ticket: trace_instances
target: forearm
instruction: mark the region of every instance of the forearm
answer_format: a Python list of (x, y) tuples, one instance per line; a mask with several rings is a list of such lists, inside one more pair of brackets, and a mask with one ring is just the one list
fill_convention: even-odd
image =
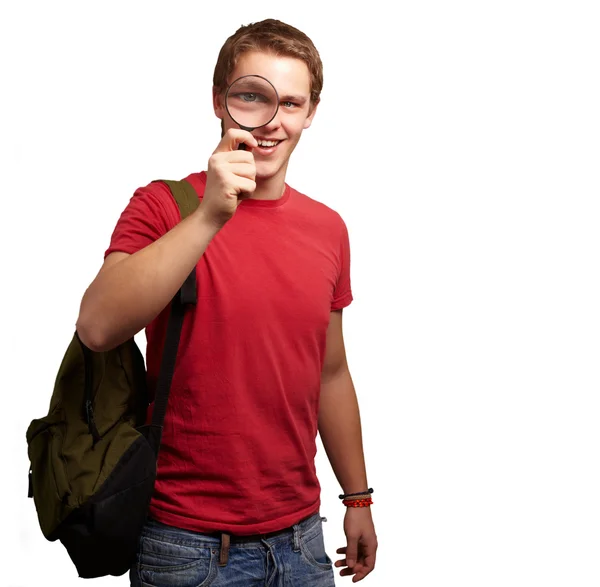
[(344, 493), (355, 493), (365, 491), (368, 487), (362, 441), (361, 423), (358, 403), (351, 376), (347, 368), (343, 368), (336, 376), (321, 382), (321, 391), (318, 424), (319, 432), (327, 455), (337, 479)]
[(218, 230), (214, 225), (207, 222), (200, 208), (159, 239), (141, 250), (118, 261), (98, 274), (83, 296), (76, 328), (83, 342), (94, 350), (101, 351), (114, 348), (137, 333), (156, 317), (171, 300), (195, 266)]

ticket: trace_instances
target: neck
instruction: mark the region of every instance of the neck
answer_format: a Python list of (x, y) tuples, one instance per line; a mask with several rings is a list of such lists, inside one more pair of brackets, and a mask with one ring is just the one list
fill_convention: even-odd
[(256, 189), (251, 196), (251, 199), (271, 200), (275, 200), (282, 197), (285, 189), (285, 182), (286, 168), (279, 170), (281, 171), (272, 177), (264, 178), (257, 178), (256, 183)]

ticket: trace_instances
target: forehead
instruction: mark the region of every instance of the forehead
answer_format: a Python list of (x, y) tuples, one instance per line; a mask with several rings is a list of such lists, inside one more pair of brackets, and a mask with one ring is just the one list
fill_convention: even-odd
[(310, 74), (307, 66), (303, 60), (286, 56), (278, 56), (268, 53), (253, 51), (242, 54), (229, 78), (230, 83), (243, 75), (261, 75), (272, 83), (280, 96), (287, 95), (302, 95), (308, 97), (310, 93)]

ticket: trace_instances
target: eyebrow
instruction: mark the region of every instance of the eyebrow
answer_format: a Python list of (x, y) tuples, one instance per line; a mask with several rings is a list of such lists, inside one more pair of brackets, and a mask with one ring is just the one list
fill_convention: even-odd
[(284, 95), (280, 97), (280, 101), (286, 101), (295, 102), (300, 104), (304, 104), (307, 100), (308, 99), (304, 96)]

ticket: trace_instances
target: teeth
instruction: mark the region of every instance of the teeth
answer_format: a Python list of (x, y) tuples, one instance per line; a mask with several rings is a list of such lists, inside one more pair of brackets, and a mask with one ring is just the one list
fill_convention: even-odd
[(277, 145), (279, 141), (274, 141), (258, 140), (258, 145), (262, 147), (272, 147)]

